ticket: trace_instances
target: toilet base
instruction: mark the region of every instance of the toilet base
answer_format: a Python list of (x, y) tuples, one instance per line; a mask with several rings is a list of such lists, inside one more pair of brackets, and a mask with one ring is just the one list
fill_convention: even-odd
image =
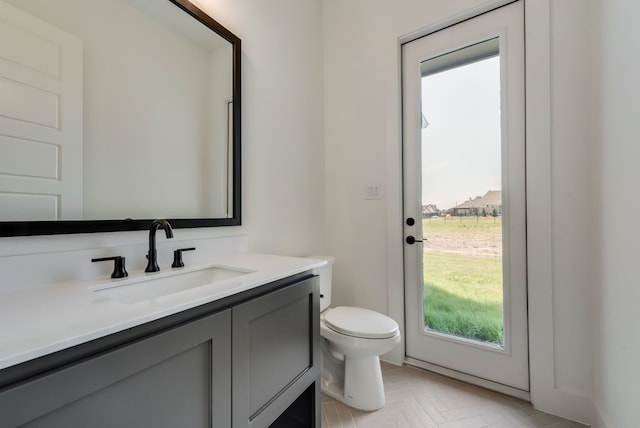
[(344, 391), (345, 403), (355, 408), (363, 410), (377, 410), (383, 407), (385, 403), (384, 389), (379, 358), (376, 354), (375, 356), (359, 357), (347, 357), (345, 361), (345, 372)]
[(384, 390), (379, 358), (378, 356), (369, 356), (365, 357), (346, 357), (344, 363), (344, 383), (340, 382), (332, 382), (331, 379), (323, 378), (321, 384), (322, 392), (331, 397), (352, 407), (360, 410), (371, 411), (377, 410), (383, 407), (385, 403)]

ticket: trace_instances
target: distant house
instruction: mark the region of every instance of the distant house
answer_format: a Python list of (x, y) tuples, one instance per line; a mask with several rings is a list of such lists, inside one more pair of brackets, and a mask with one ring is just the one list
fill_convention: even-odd
[(490, 190), (485, 195), (476, 197), (468, 200), (453, 208), (453, 216), (464, 216), (493, 215), (495, 209), (495, 215), (502, 216), (502, 209), (501, 190)]
[(423, 218), (427, 217), (431, 217), (438, 216), (440, 211), (435, 204), (429, 204), (427, 205), (423, 205), (422, 208), (422, 216)]

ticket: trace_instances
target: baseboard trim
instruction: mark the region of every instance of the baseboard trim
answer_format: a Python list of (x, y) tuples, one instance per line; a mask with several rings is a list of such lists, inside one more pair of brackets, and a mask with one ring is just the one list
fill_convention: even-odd
[(604, 413), (599, 406), (595, 400), (592, 400), (593, 404), (593, 421), (592, 428), (609, 428), (612, 426), (606, 422), (607, 418), (605, 418)]
[(467, 374), (415, 359), (409, 357), (405, 357), (405, 363), (412, 366), (445, 376), (494, 391), (520, 399), (527, 401), (531, 401), (531, 397), (529, 392), (521, 390), (501, 384)]
[(591, 396), (586, 394), (555, 387), (549, 387), (532, 381), (532, 403), (535, 409), (554, 415), (584, 424), (592, 426), (595, 413), (593, 400)]

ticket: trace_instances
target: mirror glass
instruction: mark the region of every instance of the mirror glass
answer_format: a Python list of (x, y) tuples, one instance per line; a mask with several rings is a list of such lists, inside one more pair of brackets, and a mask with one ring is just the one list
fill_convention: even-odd
[(168, 218), (175, 227), (195, 227), (240, 224), (239, 185), (240, 113), (239, 39), (187, 0), (0, 0), (0, 185), (0, 236), (145, 229), (153, 218)]

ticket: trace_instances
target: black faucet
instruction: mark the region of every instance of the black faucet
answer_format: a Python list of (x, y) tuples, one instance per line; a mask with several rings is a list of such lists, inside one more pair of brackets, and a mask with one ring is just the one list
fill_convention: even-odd
[(158, 272), (160, 269), (157, 263), (156, 244), (156, 231), (160, 228), (164, 229), (167, 238), (173, 238), (173, 231), (171, 226), (169, 222), (163, 219), (154, 220), (151, 224), (149, 234), (149, 248), (147, 257), (148, 259), (148, 263), (145, 272)]

